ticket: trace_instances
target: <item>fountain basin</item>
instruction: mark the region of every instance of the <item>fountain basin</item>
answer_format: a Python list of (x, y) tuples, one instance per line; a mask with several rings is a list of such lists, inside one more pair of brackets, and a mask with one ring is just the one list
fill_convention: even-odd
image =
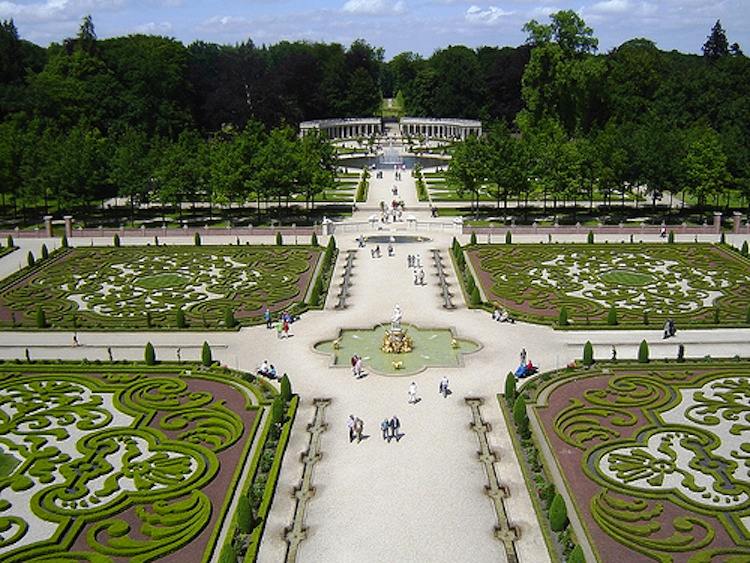
[(356, 354), (362, 357), (366, 371), (392, 376), (412, 375), (431, 367), (452, 368), (463, 368), (463, 356), (480, 350), (482, 345), (472, 340), (457, 337), (453, 328), (423, 328), (404, 323), (404, 327), (413, 341), (413, 350), (407, 353), (395, 354), (381, 351), (385, 331), (390, 328), (390, 324), (381, 324), (369, 329), (340, 329), (337, 339), (318, 342), (313, 348), (317, 352), (331, 356), (331, 367), (351, 368), (350, 358)]

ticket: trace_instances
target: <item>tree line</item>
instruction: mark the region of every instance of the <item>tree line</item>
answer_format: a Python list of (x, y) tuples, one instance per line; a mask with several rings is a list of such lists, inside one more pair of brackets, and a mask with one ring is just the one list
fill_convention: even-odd
[(455, 148), (449, 176), (478, 203), (479, 190), (487, 189), (500, 202), (512, 197), (527, 197), (531, 190), (555, 201), (588, 199), (593, 207), (595, 189), (610, 205), (613, 195), (622, 199), (636, 186), (646, 186), (654, 204), (664, 190), (692, 197), (700, 207), (707, 203), (728, 206), (733, 193), (741, 195), (750, 207), (750, 125), (750, 62), (736, 43), (730, 46), (720, 22), (715, 24), (703, 48), (703, 56), (661, 52), (648, 39), (632, 39), (604, 56), (595, 54), (598, 42), (592, 31), (574, 11), (552, 13), (549, 25), (530, 20), (524, 27), (532, 53), (521, 80), (522, 108), (511, 121), (492, 126), (485, 139), (471, 139)]

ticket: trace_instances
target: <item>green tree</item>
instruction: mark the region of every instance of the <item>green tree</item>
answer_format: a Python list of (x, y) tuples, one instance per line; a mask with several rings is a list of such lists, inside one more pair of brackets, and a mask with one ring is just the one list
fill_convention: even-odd
[(725, 31), (721, 25), (720, 20), (717, 20), (711, 30), (711, 32), (703, 46), (702, 49), (704, 57), (710, 60), (715, 60), (730, 55), (729, 45)]
[(241, 495), (238, 501), (237, 511), (236, 514), (237, 528), (240, 533), (247, 534), (251, 532), (254, 527), (254, 521), (252, 509), (249, 500), (246, 495)]
[(727, 168), (727, 159), (722, 147), (719, 136), (713, 129), (704, 128), (694, 132), (693, 139), (688, 145), (686, 154), (682, 163), (685, 189), (697, 198), (699, 207), (704, 205), (708, 196), (719, 194), (724, 190), (729, 179), (729, 174)]
[(561, 326), (568, 326), (569, 322), (568, 316), (568, 312), (567, 307), (563, 306), (560, 310), (559, 314), (558, 325)]
[(455, 147), (446, 175), (447, 181), (457, 184), (457, 190), (460, 195), (467, 194), (471, 196), (472, 202), (472, 210), (475, 210), (478, 218), (479, 206), (479, 198), (487, 173), (486, 165), (487, 161), (487, 155), (486, 146), (481, 139), (471, 136)]
[(557, 43), (567, 56), (595, 52), (598, 46), (598, 40), (593, 35), (593, 31), (574, 10), (561, 10), (549, 15), (550, 24), (541, 24), (533, 19), (524, 25), (523, 31), (528, 33), (527, 42), (536, 46), (551, 42)]

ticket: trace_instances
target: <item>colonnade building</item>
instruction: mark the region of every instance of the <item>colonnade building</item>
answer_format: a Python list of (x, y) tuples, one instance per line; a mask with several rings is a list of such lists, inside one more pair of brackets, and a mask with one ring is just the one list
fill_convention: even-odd
[[(482, 121), (473, 120), (446, 118), (402, 117), (399, 123), (399, 132), (402, 137), (411, 136), (421, 136), (427, 139), (438, 139), (442, 140), (465, 139), (471, 135), (482, 136)], [(383, 134), (383, 120), (379, 118), (340, 118), (309, 121), (301, 122), (300, 127), (301, 137), (312, 131), (317, 130), (324, 136), (331, 139), (351, 139)]]
[(435, 118), (405, 117), (400, 120), (400, 132), (403, 137), (410, 136), (422, 136), (428, 139), (465, 139), (470, 136), (473, 135), (478, 137), (482, 135), (482, 121), (450, 118)]
[(363, 137), (368, 137), (382, 134), (382, 120), (379, 118), (343, 118), (339, 119), (329, 119), (300, 122), (300, 132), (302, 136), (314, 130), (320, 131), (321, 135), (333, 139), (345, 139)]

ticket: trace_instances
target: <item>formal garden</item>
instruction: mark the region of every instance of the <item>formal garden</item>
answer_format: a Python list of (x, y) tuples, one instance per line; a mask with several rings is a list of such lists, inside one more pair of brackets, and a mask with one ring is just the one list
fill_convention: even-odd
[[(465, 252), (490, 307), (500, 306), (509, 310), (513, 317), (533, 322), (572, 328), (616, 327), (623, 328), (660, 328), (669, 317), (681, 327), (746, 326), (750, 321), (750, 263), (745, 255), (724, 244), (710, 244), (628, 243), (593, 244), (470, 245)], [(458, 257), (458, 269), (467, 272), (468, 292), (470, 296), (475, 278), (466, 266), (464, 253), (453, 254)]]
[(147, 356), (147, 363), (41, 363), (17, 362), (0, 364), (0, 413), (3, 430), (0, 434), (0, 522), (2, 526), (0, 557), (6, 562), (45, 561), (208, 561), (214, 553), (242, 554), (254, 561), (297, 402), (287, 382), (279, 392), (266, 382), (214, 365), (208, 348), (201, 364), (156, 364)]
[(5, 328), (106, 329), (118, 330), (163, 329), (230, 329), (262, 322), (265, 306), (274, 314), (285, 310), (297, 314), (312, 306), (317, 306), (327, 288), (335, 251), (333, 244), (324, 250), (314, 240), (311, 246), (202, 246), (196, 237), (196, 246), (172, 246), (120, 247), (117, 239), (114, 247), (63, 248), (10, 277), (0, 287), (0, 323)]
[[(750, 363), (738, 359), (649, 363), (646, 352), (639, 363), (608, 363), (544, 374), (541, 380), (527, 383), (518, 393), (507, 387), (503, 410), (519, 432), (515, 441), (530, 487), (538, 493), (533, 500), (538, 510), (546, 514), (550, 526), (545, 534), (553, 552), (556, 545), (573, 560), (582, 561), (580, 546), (572, 549), (574, 536), (567, 518), (575, 512), (594, 554), (602, 561), (746, 561), (750, 556), (748, 525), (750, 521), (750, 483), (748, 479), (748, 433), (750, 418)], [(564, 483), (567, 498), (573, 500), (574, 508), (557, 491), (554, 482)]]

